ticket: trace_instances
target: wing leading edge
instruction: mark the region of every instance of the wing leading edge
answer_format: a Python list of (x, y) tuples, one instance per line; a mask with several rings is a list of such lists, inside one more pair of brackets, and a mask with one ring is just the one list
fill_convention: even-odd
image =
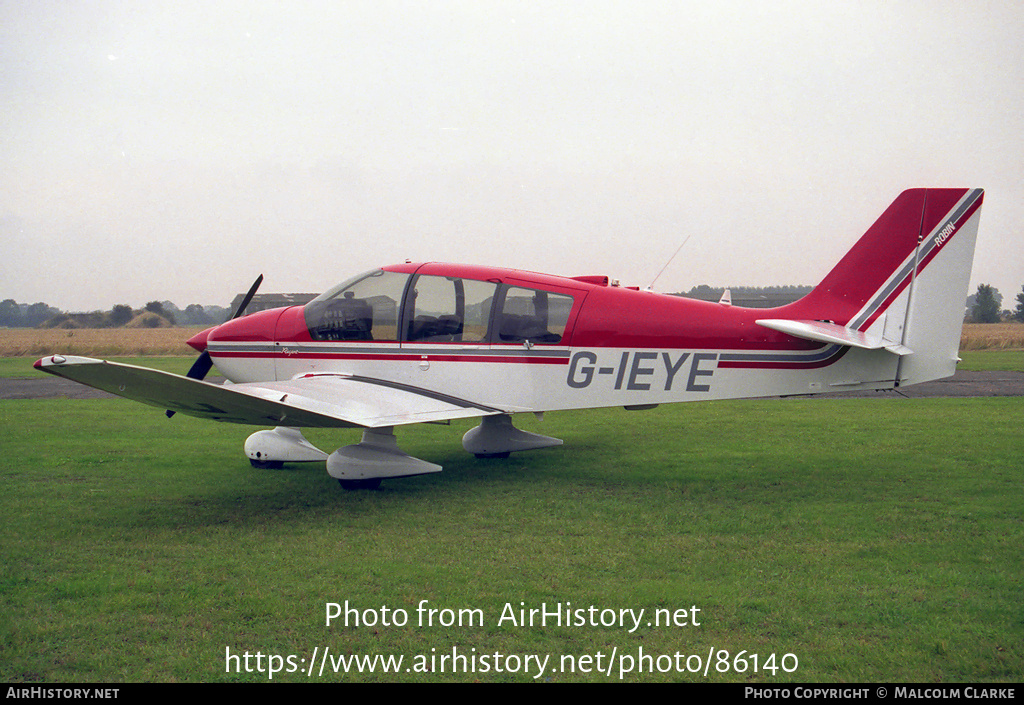
[(341, 375), (311, 375), (286, 381), (218, 385), (148, 368), (84, 357), (55, 355), (40, 359), (35, 364), (36, 368), (122, 397), (201, 418), (226, 422), (267, 426), (382, 428), (392, 426), (486, 416), (505, 412), (499, 409), (415, 387), (371, 378)]

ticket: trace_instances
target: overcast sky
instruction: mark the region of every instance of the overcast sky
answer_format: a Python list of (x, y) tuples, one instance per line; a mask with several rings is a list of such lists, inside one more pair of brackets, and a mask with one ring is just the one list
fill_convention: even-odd
[(695, 285), (815, 284), (903, 189), (921, 186), (984, 187), (986, 192), (971, 290), (983, 282), (998, 286), (1009, 309), (1024, 283), (1024, 7), (1018, 2), (611, 2), (466, 2), (50, 1), (0, 0), (0, 297), (82, 311), (156, 300), (225, 305), (262, 271), (265, 291), (316, 292), (369, 268), (410, 259), (492, 264), (570, 275), (608, 274), (628, 285), (648, 286), (686, 237), (689, 241), (655, 284), (659, 291), (685, 290)]

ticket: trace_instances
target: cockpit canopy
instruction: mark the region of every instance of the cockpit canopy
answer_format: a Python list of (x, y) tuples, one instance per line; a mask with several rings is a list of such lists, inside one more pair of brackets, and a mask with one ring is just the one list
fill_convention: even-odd
[(412, 274), (378, 269), (356, 276), (321, 295), (305, 306), (305, 318), (311, 339), (321, 341), (386, 341), (464, 343), (524, 343), (557, 345), (563, 343), (574, 299), (571, 295), (463, 277)]

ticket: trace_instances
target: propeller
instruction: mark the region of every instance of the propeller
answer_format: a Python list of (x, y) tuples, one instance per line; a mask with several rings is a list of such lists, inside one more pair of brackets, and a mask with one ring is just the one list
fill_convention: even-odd
[[(212, 367), (213, 363), (209, 351), (204, 349), (186, 374), (187, 377), (198, 380), (203, 380)], [(245, 310), (256, 293), (263, 280), (263, 276), (261, 273), (256, 279), (234, 313), (228, 320), (233, 320), (243, 315)], [(169, 419), (176, 413), (171, 410), (166, 410), (166, 415)]]

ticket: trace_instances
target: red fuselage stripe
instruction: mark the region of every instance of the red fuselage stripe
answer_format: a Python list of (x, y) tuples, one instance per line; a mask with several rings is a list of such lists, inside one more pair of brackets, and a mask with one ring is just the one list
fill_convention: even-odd
[(374, 354), (364, 353), (348, 354), (340, 353), (330, 354), (296, 353), (232, 352), (230, 353), (219, 352), (210, 354), (215, 360), (219, 358), (262, 359), (344, 360), (410, 361), (449, 362), (471, 362), (567, 365), (569, 361), (568, 357), (560, 358), (542, 358), (499, 356), (470, 356), (427, 354)]

